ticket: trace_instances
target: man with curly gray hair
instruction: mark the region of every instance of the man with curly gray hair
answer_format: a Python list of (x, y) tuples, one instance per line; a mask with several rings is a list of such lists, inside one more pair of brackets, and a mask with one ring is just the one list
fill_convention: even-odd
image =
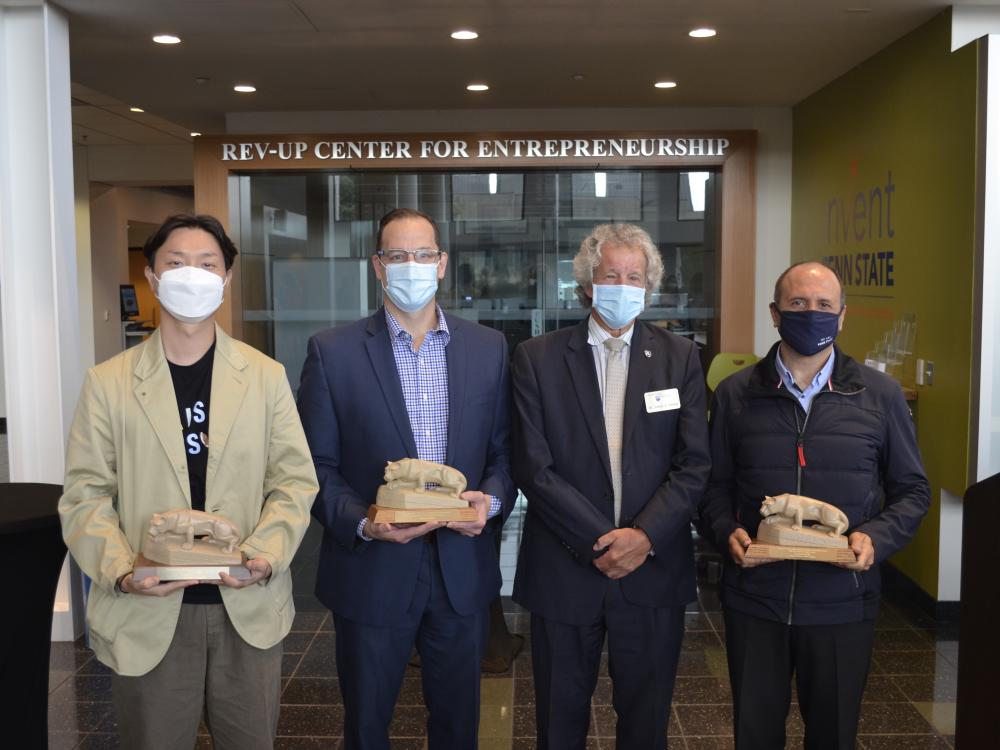
[(512, 441), (514, 478), (529, 501), (512, 598), (530, 611), (538, 748), (584, 748), (590, 719), (590, 701), (598, 676), (602, 646), (606, 637), (619, 749), (663, 748), (684, 626), (684, 607), (696, 597), (690, 521), (706, 485), (710, 470), (703, 376), (695, 344), (638, 318), (650, 294), (657, 289), (664, 271), (658, 249), (644, 229), (627, 223), (596, 226), (582, 243), (573, 263), (580, 299), (591, 311), (580, 324), (525, 341), (515, 351), (512, 369), (514, 404)]
[(602, 258), (602, 247), (607, 243), (632, 247), (641, 249), (646, 259), (645, 303), (648, 303), (651, 294), (658, 290), (663, 276), (663, 262), (659, 251), (646, 231), (634, 224), (603, 224), (596, 226), (583, 241), (573, 261), (574, 278), (577, 283), (576, 294), (583, 307), (592, 307), (592, 296), (587, 292), (594, 280), (594, 270), (600, 265)]

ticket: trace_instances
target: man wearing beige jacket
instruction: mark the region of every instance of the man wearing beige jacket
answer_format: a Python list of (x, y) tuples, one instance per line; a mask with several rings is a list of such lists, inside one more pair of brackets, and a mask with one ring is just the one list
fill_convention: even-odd
[[(87, 610), (91, 644), (98, 659), (113, 670), (112, 690), (123, 747), (140, 750), (193, 747), (203, 709), (216, 748), (272, 748), (276, 732), (280, 689), (281, 643), (295, 617), (289, 564), (309, 524), (310, 509), (318, 488), (314, 468), (283, 367), (256, 350), (227, 336), (212, 320), (230, 278), (236, 249), (217, 220), (207, 216), (171, 216), (146, 243), (147, 278), (162, 307), (161, 327), (144, 342), (88, 371), (68, 441), (64, 493), (59, 505), (65, 543), (83, 571), (93, 580)], [(219, 514), (236, 524), (252, 576), (244, 582), (223, 574), (217, 583), (133, 581), (132, 566), (153, 513), (187, 507)]]

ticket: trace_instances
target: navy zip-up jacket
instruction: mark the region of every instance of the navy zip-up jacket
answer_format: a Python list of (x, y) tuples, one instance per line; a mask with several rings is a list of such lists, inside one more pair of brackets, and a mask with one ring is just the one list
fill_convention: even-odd
[[(782, 382), (775, 366), (777, 343), (762, 361), (723, 380), (713, 397), (710, 432), (713, 467), (709, 486), (700, 508), (699, 529), (721, 549), (725, 562), (722, 592), (724, 606), (756, 617), (793, 624), (840, 624), (875, 618), (878, 608), (880, 583), (878, 564), (909, 542), (930, 505), (930, 490), (918, 448), (911, 416), (898, 384), (883, 373), (860, 365), (837, 348), (831, 381), (814, 398), (808, 415)], [(849, 532), (864, 531), (875, 545), (876, 565), (866, 572), (855, 572), (828, 563), (783, 561), (743, 569), (733, 564), (728, 551), (728, 536), (741, 525), (754, 538), (761, 519), (759, 510), (765, 495), (775, 496), (786, 492), (808, 496), (833, 504), (848, 516)]]

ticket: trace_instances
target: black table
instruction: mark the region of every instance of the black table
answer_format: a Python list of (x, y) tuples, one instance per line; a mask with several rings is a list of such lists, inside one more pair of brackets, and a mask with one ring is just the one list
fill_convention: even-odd
[(996, 569), (997, 559), (996, 518), (1000, 503), (1000, 473), (970, 487), (965, 494), (963, 504), (963, 524), (959, 653), (956, 729), (956, 748), (962, 750), (994, 746), (1000, 729), (1000, 713), (997, 709), (996, 692), (997, 675), (1000, 670), (1000, 651), (997, 646), (997, 625), (1000, 620), (1000, 590), (998, 586)]
[(63, 488), (58, 485), (30, 483), (0, 483), (0, 548), (3, 573), (0, 593), (3, 603), (0, 607), (0, 725), (4, 746), (20, 748), (46, 748), (49, 662), (54, 599), (66, 551), (61, 534), (56, 507)]

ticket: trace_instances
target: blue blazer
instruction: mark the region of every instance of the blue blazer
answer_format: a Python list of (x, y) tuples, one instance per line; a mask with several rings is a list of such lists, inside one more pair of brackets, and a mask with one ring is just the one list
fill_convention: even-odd
[[(595, 540), (615, 527), (610, 462), (594, 357), (588, 341), (588, 322), (583, 323), (523, 342), (515, 351), (512, 369), (514, 400), (513, 467), (515, 478), (528, 502), (513, 594), (513, 599), (541, 617), (582, 626), (600, 613), (609, 580), (593, 565)], [(710, 470), (704, 379), (694, 343), (639, 320), (631, 342), (624, 411), (622, 471), (623, 500), (619, 527), (641, 527), (651, 540), (655, 555), (621, 581), (622, 594), (631, 603), (654, 607), (681, 606), (696, 598), (691, 521), (707, 483)], [(644, 393), (674, 388), (679, 392), (680, 408), (648, 413)]]
[[(311, 513), (324, 527), (317, 580), (316, 596), (335, 613), (356, 622), (387, 627), (401, 620), (413, 597), (423, 544), (419, 538), (407, 544), (362, 541), (355, 533), (383, 481), (386, 462), (417, 454), (383, 308), (374, 315), (346, 326), (326, 330), (310, 338), (298, 396), (299, 410), (321, 487)], [(447, 464), (463, 472), (470, 488), (500, 498), (503, 507), (501, 523), (511, 511), (516, 495), (509, 468), (509, 383), (506, 340), (500, 332), (446, 314), (451, 339), (446, 349), (449, 389)], [(457, 613), (466, 615), (486, 606), (498, 594), (501, 582), (493, 535), (501, 524), (494, 520), (474, 539), (443, 528), (437, 532), (439, 559), (449, 599)]]

